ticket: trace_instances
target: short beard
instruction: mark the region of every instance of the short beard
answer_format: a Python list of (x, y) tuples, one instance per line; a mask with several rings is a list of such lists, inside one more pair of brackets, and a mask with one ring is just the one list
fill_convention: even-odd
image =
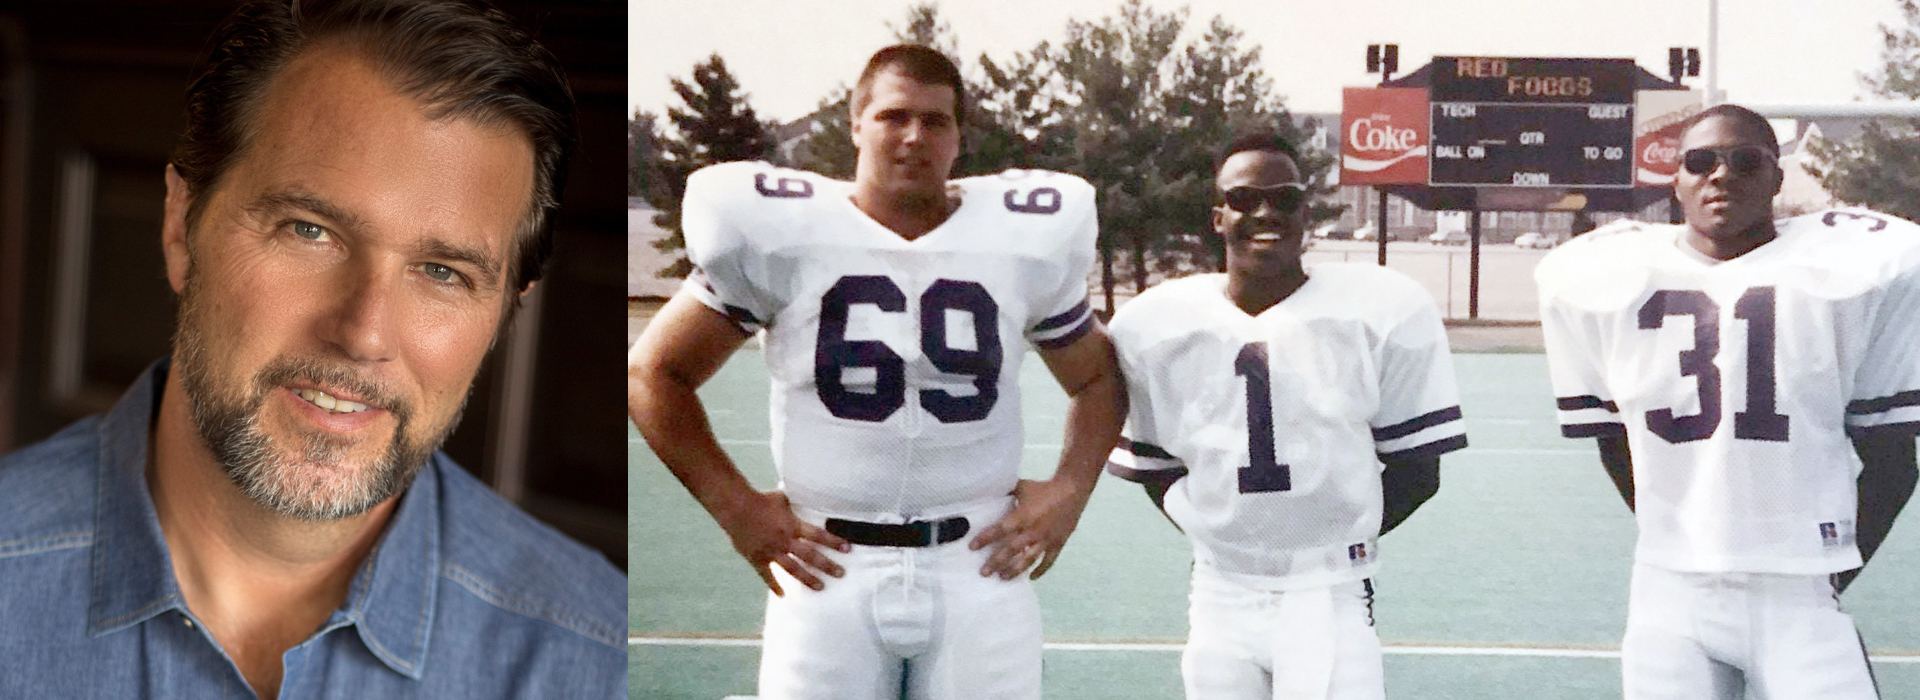
[[(464, 409), (465, 397), (453, 418), (430, 439), (408, 441), (412, 407), (342, 364), (315, 358), (276, 358), (254, 376), (248, 389), (223, 391), (210, 366), (191, 274), (181, 298), (181, 316), (175, 340), (174, 370), (180, 373), (194, 426), (230, 480), (252, 501), (280, 515), (307, 522), (332, 521), (362, 514), (406, 488), (452, 431)], [(320, 433), (295, 437), (296, 445), (281, 444), (259, 427), (261, 410), (270, 395), (294, 379), (351, 390), (367, 403), (390, 411), (397, 422), (385, 452), (354, 474), (344, 461), (353, 443)]]

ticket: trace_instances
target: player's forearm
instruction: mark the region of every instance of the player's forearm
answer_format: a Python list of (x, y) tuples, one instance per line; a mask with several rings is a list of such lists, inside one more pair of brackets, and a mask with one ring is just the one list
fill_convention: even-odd
[(1108, 456), (1119, 439), (1127, 411), (1127, 399), (1125, 385), (1116, 371), (1107, 371), (1077, 387), (1070, 388), (1063, 451), (1054, 478), (1067, 480), (1083, 493), (1090, 493), (1097, 481)]
[(1386, 461), (1381, 477), (1383, 499), (1382, 522), (1380, 533), (1384, 535), (1405, 521), (1415, 511), (1437, 493), (1439, 486), (1439, 458)]
[(1905, 433), (1869, 434), (1853, 440), (1854, 448), (1863, 460), (1863, 468), (1858, 480), (1857, 497), (1857, 543), (1863, 562), (1871, 557), (1885, 539), (1895, 520), (1910, 499), (1920, 478), (1920, 469), (1916, 468), (1914, 437)]
[(1596, 439), (1601, 460), (1604, 467), (1630, 511), (1635, 510), (1635, 487), (1633, 482), (1631, 457), (1626, 437), (1622, 436), (1601, 436)]
[(698, 502), (718, 520), (722, 521), (756, 491), (719, 445), (695, 389), (668, 377), (643, 375), (635, 371), (629, 378), (629, 415), (650, 448)]

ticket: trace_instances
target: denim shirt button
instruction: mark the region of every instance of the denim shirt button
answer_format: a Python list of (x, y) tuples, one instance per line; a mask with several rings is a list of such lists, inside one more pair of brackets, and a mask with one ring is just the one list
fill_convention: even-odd
[(191, 617), (190, 617), (184, 613), (181, 613), (182, 620), (186, 626), (190, 629), (195, 627), (195, 625)]

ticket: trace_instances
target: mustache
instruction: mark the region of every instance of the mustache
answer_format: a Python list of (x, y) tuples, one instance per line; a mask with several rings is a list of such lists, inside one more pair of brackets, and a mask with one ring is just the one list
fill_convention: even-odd
[(262, 396), (275, 387), (299, 381), (326, 387), (333, 387), (356, 395), (358, 402), (393, 413), (396, 418), (404, 421), (411, 417), (411, 405), (403, 398), (384, 383), (377, 381), (350, 367), (313, 358), (295, 357), (281, 357), (274, 360), (255, 375), (256, 394)]

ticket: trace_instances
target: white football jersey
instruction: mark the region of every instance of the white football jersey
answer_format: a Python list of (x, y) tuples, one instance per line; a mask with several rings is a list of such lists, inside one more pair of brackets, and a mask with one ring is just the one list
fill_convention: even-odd
[(1837, 209), (1775, 222), (1779, 237), (1733, 260), (1716, 262), (1685, 246), (1683, 225), (1624, 225), (1578, 238), (1547, 256), (1536, 270), (1546, 348), (1562, 433), (1572, 438), (1625, 434), (1631, 451), (1639, 536), (1635, 555), (1642, 562), (1674, 571), (1821, 574), (1854, 568), (1862, 562), (1853, 540), (1859, 463), (1847, 432), (1872, 427), (1913, 430), (1920, 409), (1920, 226), (1863, 209)]
[(1226, 274), (1199, 275), (1161, 283), (1122, 307), (1109, 327), (1130, 392), (1130, 414), (1121, 444), (1113, 453), (1107, 471), (1123, 478), (1147, 481), (1157, 469), (1185, 474), (1168, 492), (1164, 508), (1193, 542), (1196, 559), (1251, 586), (1274, 589), (1329, 585), (1370, 576), (1377, 568), (1377, 539), (1383, 512), (1380, 455), (1435, 456), (1467, 445), (1445, 332), (1429, 293), (1405, 275), (1377, 266), (1328, 263), (1308, 267), (1309, 281), (1285, 300), (1252, 317), (1226, 297)]
[(755, 161), (708, 166), (689, 177), (682, 213), (689, 257), (697, 269), (686, 285), (702, 302), (734, 319), (747, 333), (764, 329), (765, 358), (771, 375), (771, 448), (782, 486), (793, 504), (832, 513), (918, 514), (939, 507), (1012, 493), (1023, 448), (1018, 378), (1026, 341), (1045, 347), (1065, 347), (1093, 326), (1085, 285), (1095, 252), (1096, 218), (1093, 188), (1078, 177), (1043, 171), (1019, 171), (952, 181), (962, 203), (941, 226), (911, 242), (870, 218), (852, 202), (853, 184)]

